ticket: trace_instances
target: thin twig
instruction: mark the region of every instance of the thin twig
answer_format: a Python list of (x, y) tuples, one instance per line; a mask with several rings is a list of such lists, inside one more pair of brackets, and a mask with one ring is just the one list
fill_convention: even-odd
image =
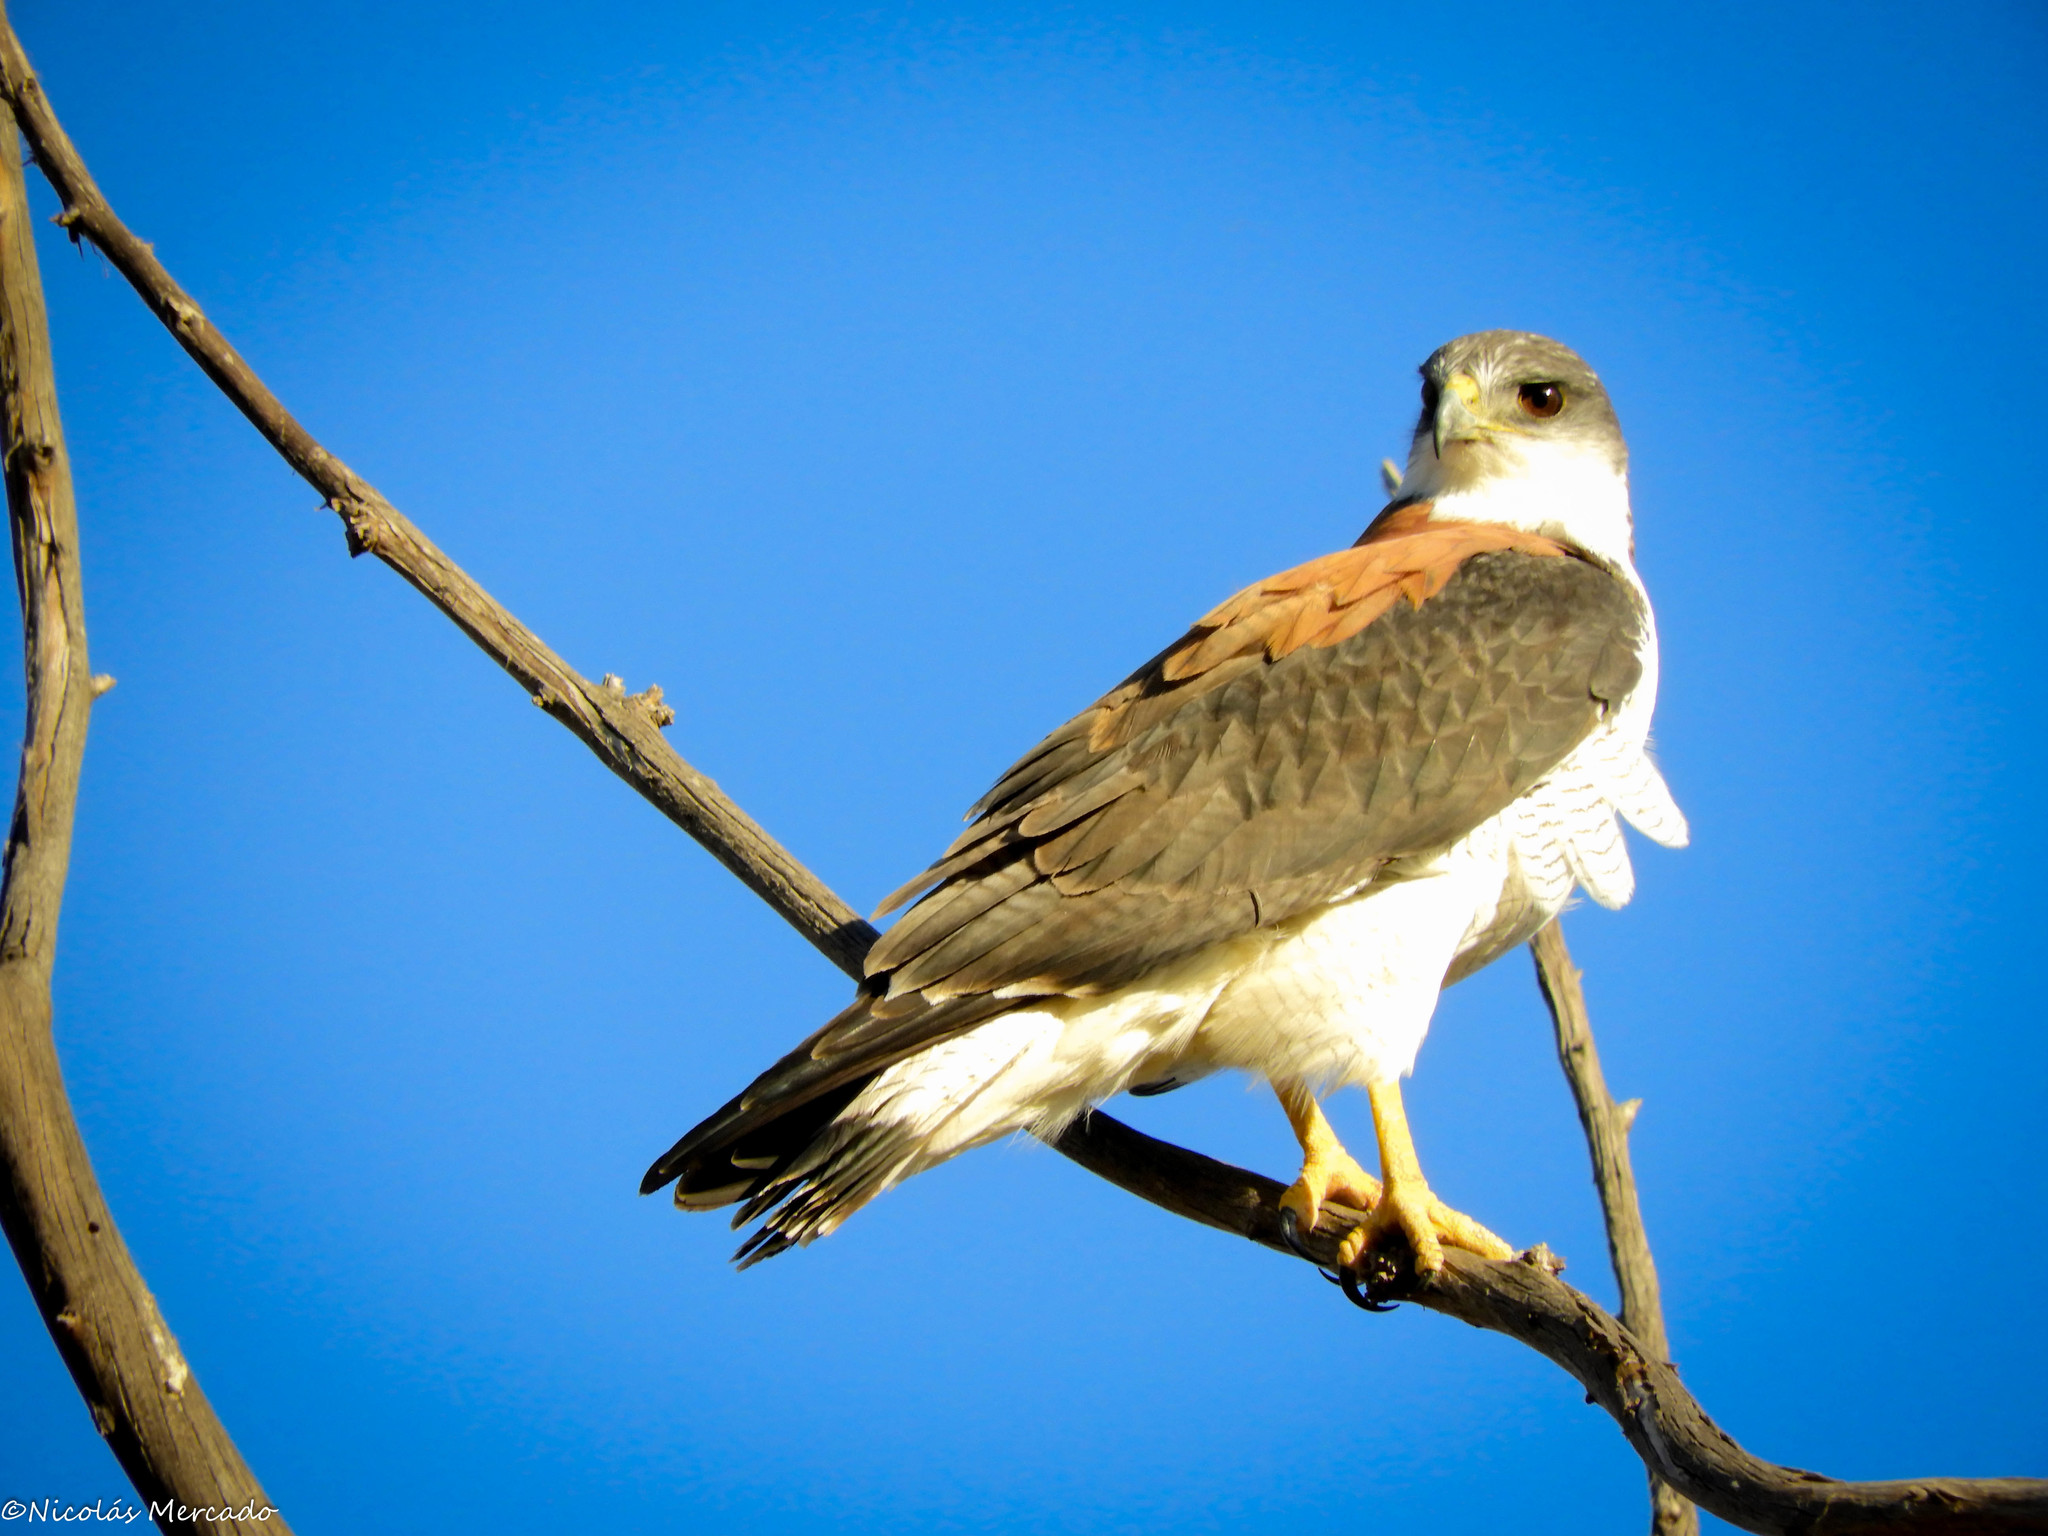
[(27, 715), (19, 783), (0, 890), (0, 1220), (42, 1316), (99, 1430), (164, 1531), (286, 1530), (211, 1408), (127, 1249), (100, 1189), (69, 1103), (53, 1041), (50, 983), (89, 716), (99, 685), (89, 672), (73, 487), (58, 411), (45, 314), (13, 113), (0, 103), (0, 442), (24, 635)]
[[(1641, 1101), (1617, 1106), (1606, 1086), (1583, 994), (1582, 975), (1572, 962), (1559, 919), (1551, 921), (1531, 942), (1538, 982), (1552, 1016), (1558, 1052), (1584, 1130), (1603, 1215), (1611, 1261), (1621, 1297), (1621, 1320), (1643, 1349), (1657, 1361), (1668, 1361), (1669, 1349), (1655, 1264), (1642, 1218), (1631, 1163), (1628, 1134)], [(1649, 1472), (1653, 1536), (1694, 1536), (1698, 1529), (1697, 1512), (1653, 1471)]]
[[(52, 115), (11, 30), (0, 36), (0, 92), (12, 99), (41, 166), (65, 204), (62, 223), (100, 248), (214, 380), (347, 521), (354, 544), (376, 553), (433, 601), (524, 685), (555, 688), (540, 700), (612, 768), (703, 844), (839, 966), (853, 976), (876, 931), (667, 747), (651, 718), (616, 690), (584, 682), (293, 420), (140, 242), (116, 220)], [(1645, 1462), (1702, 1505), (1754, 1531), (2039, 1531), (2048, 1520), (2048, 1481), (1943, 1479), (1906, 1483), (1842, 1484), (1757, 1461), (1714, 1427), (1663, 1361), (1642, 1351), (1619, 1322), (1533, 1262), (1492, 1263), (1453, 1251), (1441, 1276), (1413, 1298), (1419, 1304), (1523, 1340), (1571, 1372), (1618, 1421)], [(1170, 1210), (1286, 1252), (1277, 1214), (1280, 1184), (1153, 1139), (1097, 1112), (1078, 1123), (1057, 1143), (1060, 1150), (1092, 1171)], [(1334, 1251), (1311, 1248), (1326, 1263)]]

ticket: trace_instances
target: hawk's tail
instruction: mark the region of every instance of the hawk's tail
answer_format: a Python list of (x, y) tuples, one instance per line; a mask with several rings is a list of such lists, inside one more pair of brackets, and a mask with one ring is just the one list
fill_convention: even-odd
[(730, 1225), (737, 1229), (758, 1218), (763, 1223), (732, 1256), (741, 1269), (830, 1233), (861, 1206), (933, 1161), (914, 1127), (844, 1111), (880, 1073), (843, 1084), (737, 1137), (711, 1137), (692, 1149), (695, 1131), (646, 1175), (643, 1192), (676, 1178), (675, 1204), (688, 1211), (737, 1206)]
[[(862, 1190), (856, 1198), (822, 1202), (815, 1186), (786, 1210), (777, 1210), (828, 1158), (831, 1148), (847, 1139), (834, 1121), (872, 1078), (859, 1078), (838, 1086), (734, 1135), (728, 1127), (745, 1096), (726, 1106), (690, 1133), (650, 1168), (641, 1185), (647, 1194), (674, 1180), (676, 1206), (686, 1210), (709, 1210), (738, 1205), (732, 1224), (736, 1228), (763, 1214), (770, 1220), (734, 1255), (743, 1268), (829, 1230), (881, 1188)], [(808, 1220), (794, 1221), (800, 1205)]]
[(738, 1206), (731, 1225), (764, 1220), (733, 1257), (743, 1268), (826, 1234), (871, 1199), (933, 1161), (913, 1125), (844, 1112), (889, 1066), (1005, 1007), (985, 999), (960, 999), (928, 1009), (904, 1049), (851, 1062), (829, 1047), (850, 1028), (868, 1023), (874, 998), (866, 994), (680, 1140), (650, 1167), (640, 1185), (643, 1195), (675, 1182), (675, 1204), (686, 1211)]

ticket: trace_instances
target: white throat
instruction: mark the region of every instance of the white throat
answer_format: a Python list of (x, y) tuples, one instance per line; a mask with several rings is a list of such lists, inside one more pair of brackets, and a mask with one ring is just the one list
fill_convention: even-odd
[(1503, 460), (1496, 471), (1454, 490), (1428, 436), (1418, 437), (1401, 488), (1401, 496), (1432, 500), (1431, 519), (1491, 522), (1569, 541), (1622, 572), (1640, 589), (1632, 561), (1633, 527), (1626, 472), (1615, 468), (1606, 454), (1568, 444), (1494, 439)]

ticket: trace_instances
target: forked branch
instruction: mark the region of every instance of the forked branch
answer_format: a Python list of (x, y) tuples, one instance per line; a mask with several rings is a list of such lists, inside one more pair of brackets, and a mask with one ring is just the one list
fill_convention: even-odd
[[(214, 381), (346, 522), (353, 551), (374, 553), (432, 601), (617, 773), (691, 834), (845, 972), (855, 976), (876, 931), (666, 745), (651, 712), (616, 689), (583, 679), (464, 574), (383, 498), (305, 433), (141, 242), (118, 221), (54, 118), (11, 30), (0, 36), (0, 92), (14, 104), (40, 166), (64, 203), (60, 223), (101, 250)], [(1757, 1532), (2038, 1531), (2048, 1522), (2048, 1483), (2020, 1480), (1841, 1483), (1757, 1460), (1716, 1429), (1658, 1354), (1644, 1350), (1620, 1323), (1534, 1262), (1491, 1263), (1453, 1252), (1442, 1275), (1411, 1297), (1417, 1303), (1521, 1340), (1568, 1370), (1617, 1421), (1652, 1471), (1715, 1513)], [(1077, 1124), (1058, 1142), (1059, 1150), (1101, 1176), (1167, 1209), (1282, 1251), (1275, 1182), (1153, 1139), (1098, 1113)]]
[[(1525, 1343), (1568, 1372), (1619, 1425), (1648, 1470), (1706, 1510), (1747, 1531), (1839, 1536), (1881, 1533), (2039, 1533), (2048, 1529), (2048, 1482), (2032, 1479), (1922, 1479), (1855, 1483), (1768, 1463), (1748, 1453), (1714, 1423), (1684, 1387), (1673, 1367), (1644, 1348), (1619, 1321), (1551, 1273), (1541, 1249), (1499, 1263), (1447, 1248), (1445, 1267), (1432, 1282), (1403, 1299)], [(1103, 1114), (1083, 1120), (1061, 1141), (1060, 1150), (1110, 1181), (1171, 1211), (1290, 1254), (1280, 1222), (1281, 1183), (1145, 1136)], [(1309, 1254), (1325, 1264), (1334, 1263), (1337, 1236), (1318, 1234), (1308, 1241)]]

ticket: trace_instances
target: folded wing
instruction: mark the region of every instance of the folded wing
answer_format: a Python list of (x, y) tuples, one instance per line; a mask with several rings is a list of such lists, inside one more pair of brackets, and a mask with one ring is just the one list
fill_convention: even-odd
[(681, 1176), (678, 1202), (717, 1206), (766, 1186), (864, 1082), (896, 1061), (1034, 997), (1099, 994), (1129, 983), (1161, 963), (1285, 920), (1367, 885), (1393, 861), (1438, 851), (1502, 810), (1564, 758), (1638, 682), (1646, 613), (1633, 585), (1555, 542), (1493, 525), (1432, 523), (1412, 507), (1383, 517), (1358, 545), (1250, 587), (1017, 762), (974, 809), (970, 825), (940, 859), (883, 906), (911, 905), (866, 958), (868, 981), (855, 1001), (650, 1168), (645, 1190)]

